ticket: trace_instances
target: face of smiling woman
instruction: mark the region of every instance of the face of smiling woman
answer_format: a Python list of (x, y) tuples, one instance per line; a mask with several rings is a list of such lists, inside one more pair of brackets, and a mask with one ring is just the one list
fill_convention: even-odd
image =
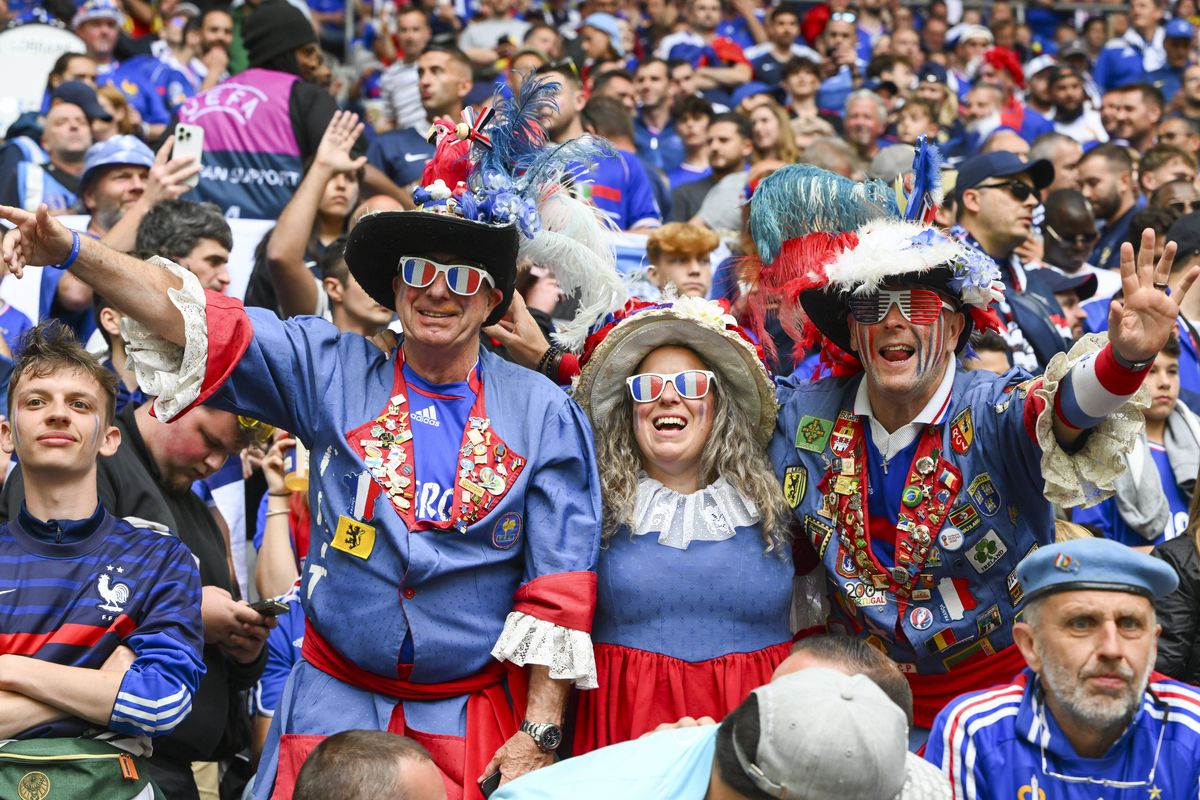
[[(691, 487), (692, 492), (700, 488), (700, 462), (703, 449), (711, 432), (716, 404), (715, 389), (711, 389), (705, 397), (695, 400), (686, 399), (679, 395), (673, 383), (667, 383), (658, 399), (649, 403), (633, 403), (634, 437), (642, 457), (643, 467), (649, 476), (679, 491), (681, 487)], [(638, 366), (634, 374), (649, 373), (672, 374), (687, 370), (708, 370), (708, 366), (691, 350), (676, 346), (665, 346), (652, 351)]]

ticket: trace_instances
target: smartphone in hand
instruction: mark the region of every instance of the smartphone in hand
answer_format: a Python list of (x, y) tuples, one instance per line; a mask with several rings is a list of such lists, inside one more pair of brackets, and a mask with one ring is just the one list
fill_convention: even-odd
[(265, 617), (277, 617), (287, 612), (290, 608), (289, 604), (273, 599), (263, 600), (250, 604), (250, 608)]
[[(194, 159), (192, 163), (197, 166), (201, 166), (204, 136), (204, 128), (195, 125), (180, 123), (176, 125), (174, 134), (175, 138), (172, 150), (172, 159), (190, 156)], [(198, 172), (184, 183), (194, 189), (198, 184), (200, 177)]]
[(498, 789), (501, 779), (501, 772), (498, 770), (491, 775), (485, 778), (480, 784), (480, 790), (484, 798), (487, 798)]

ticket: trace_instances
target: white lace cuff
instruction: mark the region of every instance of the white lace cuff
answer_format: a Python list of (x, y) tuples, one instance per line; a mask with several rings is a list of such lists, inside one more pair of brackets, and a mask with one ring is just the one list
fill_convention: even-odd
[(1067, 354), (1059, 353), (1052, 358), (1045, 371), (1042, 385), (1034, 393), (1046, 403), (1036, 421), (1037, 440), (1043, 452), (1041, 466), (1045, 482), (1044, 495), (1047, 500), (1062, 507), (1092, 506), (1113, 495), (1115, 490), (1114, 481), (1126, 468), (1121, 456), (1132, 451), (1145, 425), (1141, 409), (1149, 406), (1149, 391), (1143, 386), (1127, 401), (1087, 434), (1081, 449), (1073, 453), (1066, 452), (1058, 442), (1053, 430), (1055, 398), (1061, 381), (1083, 357), (1098, 352), (1108, 343), (1107, 335), (1088, 334), (1076, 342)]
[(551, 679), (572, 680), (579, 689), (593, 689), (598, 687), (596, 668), (591, 638), (588, 633), (554, 624), (514, 610), (508, 614), (503, 630), (491, 653), (494, 658), (521, 666), (536, 664), (549, 667)]
[(193, 403), (201, 392), (208, 356), (208, 341), (206, 317), (206, 300), (203, 289), (195, 275), (171, 261), (156, 256), (149, 259), (150, 263), (165, 269), (182, 280), (182, 288), (168, 290), (168, 296), (183, 317), (186, 345), (181, 347), (153, 333), (148, 327), (128, 316), (122, 319), (122, 336), (125, 341), (127, 357), (140, 387), (147, 395), (155, 397), (155, 413), (164, 422), (170, 421)]

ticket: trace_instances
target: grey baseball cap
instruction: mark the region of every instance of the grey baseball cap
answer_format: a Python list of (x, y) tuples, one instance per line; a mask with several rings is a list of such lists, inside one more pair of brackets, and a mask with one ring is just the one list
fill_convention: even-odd
[(760, 731), (756, 753), (744, 753), (735, 728), (733, 740), (738, 760), (747, 777), (769, 796), (780, 798), (802, 797), (808, 800), (891, 800), (900, 796), (907, 777), (907, 721), (903, 712), (865, 675), (850, 676), (833, 670), (813, 668), (782, 677), (755, 690)]

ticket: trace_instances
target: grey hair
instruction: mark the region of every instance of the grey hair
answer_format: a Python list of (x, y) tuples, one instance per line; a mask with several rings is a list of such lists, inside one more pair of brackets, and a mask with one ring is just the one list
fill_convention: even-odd
[(210, 203), (198, 203), (179, 199), (159, 201), (143, 218), (137, 230), (135, 249), (161, 256), (174, 261), (187, 257), (202, 239), (212, 239), (228, 250), (232, 250), (233, 242), (231, 230), (228, 223), (218, 207)]
[[(702, 485), (708, 485), (722, 476), (744, 497), (756, 505), (762, 517), (762, 533), (767, 553), (781, 551), (789, 536), (791, 515), (764, 449), (749, 433), (753, 426), (745, 412), (722, 387), (720, 379), (712, 383), (716, 401), (713, 426), (702, 452), (699, 466)], [(601, 426), (594, 420), (597, 458), (604, 514), (602, 541), (606, 545), (621, 527), (632, 525), (638, 486), (638, 479), (643, 463), (633, 432), (633, 404), (628, 392), (623, 392), (621, 400)]]
[(843, 104), (843, 114), (855, 100), (867, 100), (875, 105), (881, 123), (886, 125), (888, 114), (887, 106), (883, 99), (875, 92), (869, 89), (860, 89), (850, 92)]

